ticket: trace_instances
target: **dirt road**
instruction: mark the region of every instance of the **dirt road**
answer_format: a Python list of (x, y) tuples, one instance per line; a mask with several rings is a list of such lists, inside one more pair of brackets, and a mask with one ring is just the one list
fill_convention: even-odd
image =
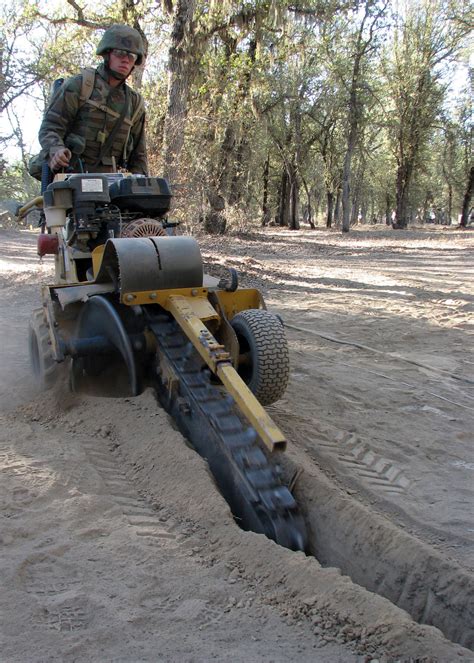
[[(26, 344), (27, 319), (39, 299), (38, 284), (51, 276), (51, 264), (37, 265), (34, 233), (0, 230), (1, 362), (0, 505), (2, 660), (11, 661), (345, 661), (396, 660), (472, 660), (467, 650), (449, 640), (470, 644), (468, 628), (461, 617), (471, 587), (473, 538), (472, 495), (472, 355), (472, 238), (452, 231), (423, 233), (355, 232), (348, 238), (321, 233), (273, 231), (257, 236), (202, 241), (203, 256), (215, 272), (226, 262), (245, 272), (245, 282), (263, 287), (269, 306), (285, 316), (294, 370), (287, 396), (269, 409), (290, 440), (287, 471), (300, 470), (296, 491), (314, 533), (314, 551), (321, 562), (282, 549), (262, 537), (239, 531), (201, 461), (186, 445), (149, 393), (131, 400), (73, 400), (65, 389), (43, 397), (36, 394), (29, 377)], [(426, 587), (427, 577), (419, 574), (400, 587), (397, 601), (389, 595), (400, 577), (384, 568), (391, 554), (403, 561), (410, 542), (424, 567), (430, 558), (431, 582), (464, 582), (455, 613), (448, 589)], [(449, 639), (431, 626), (418, 625), (396, 603), (414, 614), (413, 596), (421, 595), (419, 620), (442, 627)], [(378, 593), (388, 595), (392, 602), (356, 585), (335, 566)], [(451, 603), (443, 613), (438, 603)]]

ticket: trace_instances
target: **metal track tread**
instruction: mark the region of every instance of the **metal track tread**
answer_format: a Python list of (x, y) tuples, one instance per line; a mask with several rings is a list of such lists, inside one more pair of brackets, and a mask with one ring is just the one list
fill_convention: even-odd
[(229, 504), (235, 519), (243, 529), (264, 534), (281, 545), (293, 550), (307, 550), (307, 538), (305, 525), (294, 499), (288, 488), (282, 484), (278, 469), (264, 452), (254, 429), (243, 423), (236, 411), (234, 400), (217, 385), (212, 383), (212, 376), (199, 355), (172, 316), (162, 313), (149, 318), (148, 326), (157, 339), (159, 351), (179, 383), (174, 390), (170, 390), (167, 377), (162, 377), (159, 356), (157, 361), (155, 387), (159, 401), (170, 414), (196, 450), (208, 463), (219, 488)]

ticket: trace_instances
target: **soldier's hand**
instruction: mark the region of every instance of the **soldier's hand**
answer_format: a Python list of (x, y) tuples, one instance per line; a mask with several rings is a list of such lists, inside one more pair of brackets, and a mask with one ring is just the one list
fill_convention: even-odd
[(49, 166), (52, 171), (57, 171), (68, 166), (72, 155), (69, 149), (64, 147), (57, 150), (52, 156), (50, 160)]

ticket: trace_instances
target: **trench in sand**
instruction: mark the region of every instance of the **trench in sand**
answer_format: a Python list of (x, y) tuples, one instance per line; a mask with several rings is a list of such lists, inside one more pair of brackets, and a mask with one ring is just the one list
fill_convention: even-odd
[[(453, 660), (441, 652), (438, 631), (416, 623), (436, 625), (449, 640), (472, 646), (472, 621), (468, 613), (469, 591), (468, 582), (457, 569), (437, 558), (421, 542), (411, 540), (388, 522), (377, 521), (377, 517), (340, 490), (321, 473), (306, 471), (297, 478), (295, 494), (308, 526), (313, 558), (289, 551), (251, 533), (242, 538), (231, 519), (231, 514), (219, 505), (224, 500), (216, 500), (217, 489), (199, 456), (182, 441), (175, 440), (173, 446), (151, 434), (143, 436), (134, 430), (134, 440), (128, 434), (139, 424), (139, 418), (132, 422), (125, 412), (120, 422), (120, 434), (115, 447), (128, 468), (127, 475), (135, 481), (142, 492), (162, 504), (183, 508), (192, 519), (197, 519), (205, 531), (207, 552), (223, 562), (230, 556), (235, 559), (271, 591), (273, 597), (302, 606), (310, 595), (318, 614), (327, 612), (340, 624), (366, 624), (374, 633), (371, 642), (374, 647), (381, 630), (386, 633), (384, 647), (404, 657), (416, 641), (416, 651), (427, 655), (432, 649), (441, 660)], [(283, 468), (285, 480), (293, 475), (299, 464), (294, 458), (284, 460)], [(406, 626), (398, 631), (400, 618)], [(411, 622), (406, 613), (410, 613), (416, 621)], [(393, 628), (384, 630), (393, 619)]]
[[(469, 648), (474, 648), (474, 580), (471, 573), (453, 560), (447, 558), (430, 546), (363, 504), (334, 483), (315, 465), (309, 473), (307, 467), (297, 478), (294, 493), (307, 525), (310, 553), (325, 567), (337, 567), (359, 585), (386, 598), (409, 613), (416, 622), (438, 627), (447, 638)], [(285, 460), (285, 471), (289, 477), (299, 470), (297, 461)]]
[[(447, 558), (419, 539), (404, 531), (386, 518), (367, 507), (334, 483), (315, 464), (309, 471), (307, 461), (302, 472), (298, 470), (304, 465), (298, 461), (297, 451), (290, 457), (286, 455), (281, 458), (284, 480), (297, 476), (294, 493), (306, 523), (309, 539), (309, 554), (317, 559), (322, 566), (337, 568), (355, 583), (387, 599), (410, 614), (416, 622), (438, 627), (448, 639), (470, 648), (474, 647), (474, 585), (472, 575), (455, 562)], [(151, 483), (147, 488), (153, 492)]]

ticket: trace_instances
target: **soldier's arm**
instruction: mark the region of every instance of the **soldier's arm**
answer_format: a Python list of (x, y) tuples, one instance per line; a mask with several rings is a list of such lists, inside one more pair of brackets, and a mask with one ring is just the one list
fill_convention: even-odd
[(54, 97), (46, 111), (40, 128), (38, 137), (42, 148), (46, 150), (51, 158), (59, 150), (65, 150), (64, 138), (79, 109), (79, 101), (81, 85), (80, 76), (66, 81)]
[(148, 175), (148, 166), (146, 150), (145, 127), (145, 113), (143, 113), (140, 119), (136, 122), (131, 131), (134, 146), (128, 158), (128, 170), (133, 173), (138, 173)]

